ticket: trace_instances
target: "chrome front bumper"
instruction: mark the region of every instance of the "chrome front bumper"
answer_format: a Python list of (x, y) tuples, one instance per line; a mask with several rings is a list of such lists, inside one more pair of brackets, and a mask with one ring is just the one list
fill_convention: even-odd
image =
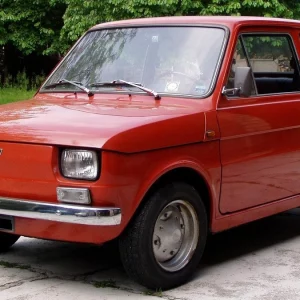
[(17, 199), (0, 197), (0, 215), (19, 217), (52, 221), (76, 224), (99, 226), (109, 226), (121, 224), (121, 209), (112, 207), (92, 207), (75, 205), (55, 204)]

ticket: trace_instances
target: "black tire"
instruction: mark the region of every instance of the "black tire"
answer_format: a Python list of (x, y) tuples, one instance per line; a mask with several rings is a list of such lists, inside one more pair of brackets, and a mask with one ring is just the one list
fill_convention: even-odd
[(0, 253), (2, 252), (6, 252), (11, 246), (15, 244), (20, 237), (20, 236), (3, 232), (0, 232)]
[[(164, 186), (153, 193), (144, 203), (119, 239), (119, 247), (121, 259), (126, 272), (129, 276), (142, 285), (151, 289), (159, 289), (166, 290), (182, 284), (188, 280), (198, 266), (204, 250), (206, 242), (208, 229), (207, 222), (207, 212), (199, 194), (193, 187), (185, 183), (177, 182)], [(168, 205), (177, 200), (183, 200), (192, 206), (198, 219), (199, 231), (197, 235), (198, 240), (195, 241), (195, 250), (191, 252), (190, 259), (181, 269), (173, 271), (169, 271), (162, 267), (156, 258), (154, 252), (155, 243), (154, 232), (156, 221), (162, 220), (161, 213)], [(179, 251), (172, 259), (178, 255)]]

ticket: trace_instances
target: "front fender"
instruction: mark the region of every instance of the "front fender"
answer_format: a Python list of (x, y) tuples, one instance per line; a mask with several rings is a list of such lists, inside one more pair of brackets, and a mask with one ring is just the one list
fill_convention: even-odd
[(157, 121), (129, 129), (119, 133), (112, 137), (103, 145), (102, 149), (116, 151), (124, 153), (133, 153), (145, 151), (151, 151), (159, 149), (200, 142), (204, 140), (205, 124), (205, 116), (203, 112), (193, 114), (178, 116)]
[(122, 228), (124, 229), (146, 197), (145, 196), (156, 181), (169, 172), (175, 169), (184, 167), (195, 170), (205, 181), (209, 191), (210, 197), (211, 217), (214, 218), (220, 192), (221, 170), (219, 155), (219, 140), (208, 142), (202, 142), (176, 147), (162, 149), (158, 150), (132, 154), (124, 154), (112, 152), (103, 152), (103, 175), (100, 179), (102, 185), (110, 189), (116, 193), (113, 198), (117, 199), (116, 206), (121, 208), (122, 212)]

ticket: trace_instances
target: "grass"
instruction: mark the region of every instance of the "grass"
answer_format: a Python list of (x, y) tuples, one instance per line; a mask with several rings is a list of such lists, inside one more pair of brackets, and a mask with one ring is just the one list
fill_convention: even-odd
[(155, 291), (148, 290), (143, 293), (144, 295), (153, 296), (159, 297), (163, 297), (163, 293), (161, 289), (159, 289)]
[(3, 104), (17, 101), (29, 99), (34, 96), (35, 90), (30, 90), (28, 91), (23, 89), (15, 88), (0, 88), (0, 104)]
[(12, 263), (4, 261), (1, 260), (0, 262), (0, 266), (7, 268), (14, 268), (23, 269), (27, 270), (25, 269), (29, 269), (32, 268), (28, 265), (25, 265), (16, 263)]
[(108, 287), (118, 289), (120, 288), (116, 285), (116, 282), (110, 279), (109, 280), (97, 281), (93, 282), (94, 287), (99, 288), (106, 288)]

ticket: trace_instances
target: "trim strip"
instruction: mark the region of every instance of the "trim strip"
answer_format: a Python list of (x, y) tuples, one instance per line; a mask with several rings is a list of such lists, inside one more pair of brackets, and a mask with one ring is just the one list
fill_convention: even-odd
[(74, 205), (54, 204), (32, 201), (28, 201), (24, 199), (19, 199), (0, 197), (0, 215), (29, 218), (32, 219), (37, 219), (49, 221), (95, 226), (108, 226), (119, 225), (121, 222), (121, 209), (112, 207), (90, 207)]

